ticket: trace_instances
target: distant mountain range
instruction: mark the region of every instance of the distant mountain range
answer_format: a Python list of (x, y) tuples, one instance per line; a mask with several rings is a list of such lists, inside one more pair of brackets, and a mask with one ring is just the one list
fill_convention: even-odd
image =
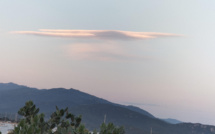
[(169, 118), (167, 119), (160, 119), (168, 123), (175, 124), (183, 123), (184, 122), (174, 119)]
[(48, 115), (55, 110), (55, 106), (62, 108), (69, 107), (69, 110), (76, 115), (82, 115), (83, 122), (89, 130), (98, 129), (100, 124), (104, 121), (104, 117), (106, 114), (106, 122), (112, 122), (117, 125), (124, 126), (127, 134), (150, 134), (151, 128), (154, 134), (215, 134), (215, 126), (203, 125), (201, 124), (183, 123), (174, 119), (168, 119), (164, 121), (163, 119), (158, 119), (148, 112), (144, 110), (134, 106), (127, 106), (114, 103), (108, 101), (86, 93), (73, 89), (54, 88), (52, 89), (43, 89), (39, 90), (35, 88), (30, 88), (26, 86), (23, 86), (12, 83), (0, 83), (0, 113), (15, 113), (24, 105), (26, 101), (31, 100), (39, 107), (41, 112), (43, 112)]

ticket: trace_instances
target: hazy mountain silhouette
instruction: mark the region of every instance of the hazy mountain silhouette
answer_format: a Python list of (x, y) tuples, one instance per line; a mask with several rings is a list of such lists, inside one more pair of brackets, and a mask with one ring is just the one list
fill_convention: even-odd
[(83, 122), (89, 130), (98, 129), (100, 124), (104, 121), (104, 117), (106, 114), (106, 122), (112, 122), (117, 125), (124, 126), (127, 134), (150, 134), (151, 128), (152, 128), (154, 134), (211, 134), (215, 133), (215, 127), (213, 126), (187, 123), (173, 124), (168, 123), (155, 117), (148, 112), (144, 110), (137, 107), (131, 106), (127, 106), (116, 104), (89, 94), (73, 89), (54, 88), (49, 90), (45, 89), (39, 90), (35, 88), (30, 88), (25, 86), (21, 86), (13, 83), (2, 83), (0, 86), (0, 113), (15, 113), (24, 105), (27, 100), (33, 100), (35, 104), (39, 107), (41, 112), (43, 112), (47, 115), (54, 111), (56, 106), (63, 108), (68, 107), (71, 112), (77, 115), (82, 114)]
[(160, 119), (168, 123), (175, 124), (183, 123), (184, 122), (174, 119), (169, 118), (165, 119)]

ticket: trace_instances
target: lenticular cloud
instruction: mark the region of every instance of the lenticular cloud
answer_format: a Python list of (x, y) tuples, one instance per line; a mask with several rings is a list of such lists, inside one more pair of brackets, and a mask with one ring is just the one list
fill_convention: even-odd
[(181, 35), (169, 33), (150, 32), (136, 32), (128, 31), (110, 30), (59, 30), (45, 29), (41, 29), (37, 31), (16, 31), (11, 33), (20, 34), (25, 34), (34, 35), (45, 36), (58, 37), (77, 38), (86, 38), (90, 39), (91, 38), (98, 39), (117, 40), (123, 40), (148, 39), (156, 38), (161, 37), (168, 37), (181, 36)]

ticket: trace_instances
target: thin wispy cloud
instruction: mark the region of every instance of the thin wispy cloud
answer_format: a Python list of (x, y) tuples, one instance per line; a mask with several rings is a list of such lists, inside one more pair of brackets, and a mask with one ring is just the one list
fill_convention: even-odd
[[(175, 37), (184, 36), (182, 35), (169, 33), (149, 32), (135, 32), (131, 31), (109, 30), (67, 30), (47, 29), (41, 29), (37, 31), (14, 31), (10, 33), (17, 34), (22, 34), (39, 36), (54, 37), (64, 38), (79, 39), (80, 39), (75, 41), (78, 41), (74, 43), (66, 46), (68, 48), (64, 49), (65, 51), (67, 56), (74, 60), (86, 60), (107, 61), (145, 61), (152, 58), (142, 55), (136, 55), (135, 53), (131, 53), (128, 48), (126, 48), (119, 42), (117, 41), (138, 40), (153, 39), (157, 38), (166, 37)], [(78, 42), (82, 39), (97, 39), (102, 40), (102, 43), (95, 43), (90, 42), (84, 43), (85, 44)]]
[(53, 37), (78, 38), (100, 39), (115, 40), (127, 40), (144, 39), (150, 39), (162, 37), (174, 37), (181, 36), (183, 35), (168, 33), (150, 32), (135, 32), (129, 31), (111, 30), (65, 30), (45, 29), (41, 29), (37, 31), (14, 31), (10, 33), (19, 34), (37, 35), (40, 36), (48, 36)]
[(101, 61), (138, 61), (145, 60), (148, 58), (141, 56), (139, 56), (134, 54), (130, 54), (123, 49), (123, 48), (113, 44), (105, 45), (107, 44), (91, 44), (87, 43), (89, 44), (74, 44), (64, 47), (64, 49), (66, 52), (67, 56), (74, 60), (82, 60)]

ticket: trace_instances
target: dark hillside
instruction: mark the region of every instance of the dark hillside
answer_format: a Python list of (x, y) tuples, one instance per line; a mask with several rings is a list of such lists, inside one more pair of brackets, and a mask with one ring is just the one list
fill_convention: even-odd
[(215, 134), (215, 127), (206, 125), (186, 123), (176, 124), (177, 125), (167, 123), (161, 120), (156, 118), (148, 112), (137, 107), (131, 106), (126, 106), (113, 103), (103, 99), (97, 97), (74, 89), (70, 89), (56, 88), (48, 90), (39, 90), (35, 88), (31, 88), (24, 86), (20, 86), (16, 84), (10, 83), (6, 84), (0, 84), (0, 114), (11, 113), (15, 113), (24, 105), (26, 101), (31, 100), (40, 108), (41, 112), (44, 112), (46, 115), (49, 114), (55, 110), (55, 106), (62, 108), (69, 107), (72, 113), (83, 116), (83, 122), (86, 126), (88, 128), (92, 130), (97, 128), (98, 130), (100, 124), (104, 121), (104, 117), (106, 114), (106, 122), (112, 122), (117, 125), (124, 126), (127, 134), (150, 134), (151, 127), (154, 134)]

